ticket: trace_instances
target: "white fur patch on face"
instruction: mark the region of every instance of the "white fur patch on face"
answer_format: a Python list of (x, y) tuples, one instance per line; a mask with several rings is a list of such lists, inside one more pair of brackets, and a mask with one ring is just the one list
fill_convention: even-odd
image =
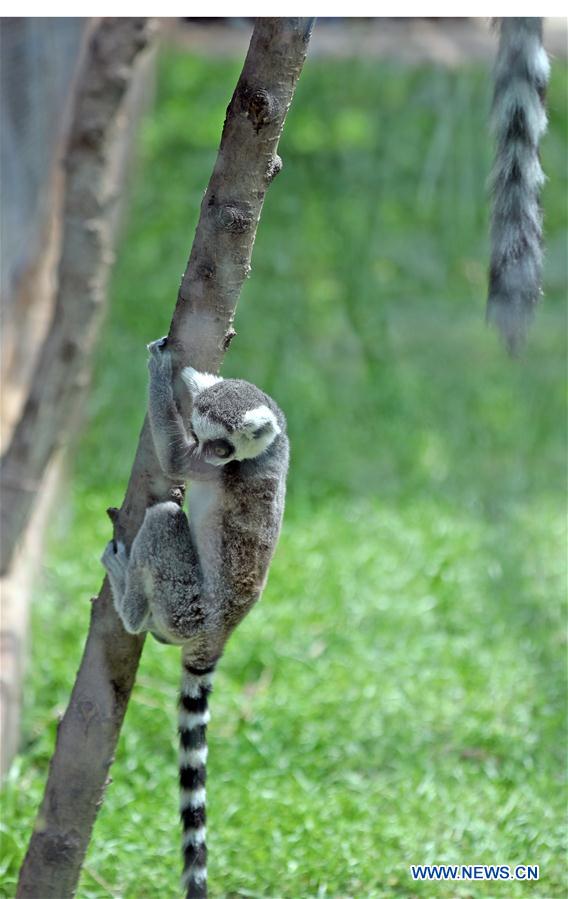
[(194, 431), (200, 442), (222, 438), (227, 439), (229, 436), (227, 430), (223, 425), (210, 419), (207, 414), (202, 414), (198, 411), (194, 410), (192, 416), (192, 426)]
[(268, 425), (275, 436), (281, 432), (274, 414), (266, 405), (261, 405), (246, 412), (243, 418), (243, 431), (248, 432), (252, 438), (261, 429), (265, 429)]
[(233, 460), (241, 461), (254, 458), (262, 454), (270, 445), (281, 431), (274, 413), (265, 405), (261, 405), (245, 413), (242, 424), (238, 431), (229, 432), (226, 427), (195, 409), (192, 415), (192, 428), (200, 443), (220, 439), (226, 439), (235, 446), (235, 453), (226, 459), (212, 457), (207, 459), (211, 465), (222, 466)]
[(245, 413), (242, 426), (239, 432), (233, 435), (233, 439), (236, 449), (234, 458), (240, 461), (257, 457), (267, 449), (281, 431), (274, 413), (265, 405), (261, 405)]
[(181, 370), (181, 377), (193, 398), (207, 388), (223, 380), (223, 378), (209, 373), (200, 372), (189, 366)]

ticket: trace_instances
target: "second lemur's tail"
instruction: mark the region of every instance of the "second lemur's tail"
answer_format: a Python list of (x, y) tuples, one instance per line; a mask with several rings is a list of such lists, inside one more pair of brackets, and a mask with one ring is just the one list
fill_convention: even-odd
[(201, 671), (191, 667), (183, 658), (179, 711), (179, 755), (180, 811), (183, 832), (182, 841), (183, 863), (182, 885), (187, 899), (207, 899), (206, 798), (207, 724), (209, 720), (208, 697), (212, 687), (213, 668)]
[(546, 128), (545, 93), (549, 75), (549, 62), (542, 44), (542, 18), (504, 18), (499, 21), (500, 39), (496, 67), (492, 117), (497, 145), (491, 185), (493, 202), (491, 230), (491, 260), (489, 280), (488, 319), (498, 325), (510, 350), (514, 351), (522, 341), (540, 292), (542, 261), (542, 220), (539, 198), (544, 179), (539, 156), (539, 141)]

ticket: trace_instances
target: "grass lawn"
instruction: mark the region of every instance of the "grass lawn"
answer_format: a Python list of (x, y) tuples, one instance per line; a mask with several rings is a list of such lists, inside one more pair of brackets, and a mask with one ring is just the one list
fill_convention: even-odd
[[(542, 152), (546, 171), (547, 292), (522, 359), (512, 362), (483, 323), (487, 253), (485, 187), (491, 157), (485, 119), (490, 95), (488, 72), (314, 60), (307, 63), (280, 147), (285, 168), (269, 192), (225, 373), (253, 380), (275, 396), (288, 415), (293, 455), (285, 527), (264, 598), (231, 640), (217, 677), (210, 730), (209, 844), (211, 897), (269, 897), (273, 899), (415, 897), (542, 899), (565, 896), (565, 586), (565, 320), (562, 306), (566, 284), (566, 68), (557, 63), (550, 95), (551, 127)], [(113, 277), (110, 310), (100, 344), (87, 417), (73, 460), (68, 503), (53, 522), (53, 539), (33, 611), (33, 648), (26, 689), (23, 743), (3, 794), (1, 895), (10, 897), (41, 795), (56, 732), (80, 658), (90, 606), (103, 574), (98, 559), (111, 530), (103, 510), (121, 501), (145, 404), (145, 342), (165, 333), (239, 64), (169, 54), (161, 63), (156, 107), (143, 129), (140, 164), (133, 178), (131, 212)], [(148, 640), (105, 801), (96, 825), (80, 888), (80, 899), (163, 899), (177, 895), (179, 869), (175, 713), (179, 652)], [(540, 864), (539, 883), (413, 883), (407, 867), (412, 863)]]

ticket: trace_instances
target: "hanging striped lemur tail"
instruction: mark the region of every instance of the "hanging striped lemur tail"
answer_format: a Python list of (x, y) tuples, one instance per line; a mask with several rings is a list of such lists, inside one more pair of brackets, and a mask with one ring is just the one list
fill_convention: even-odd
[(206, 797), (207, 725), (209, 720), (208, 697), (211, 691), (214, 667), (202, 671), (191, 667), (182, 655), (182, 676), (179, 707), (179, 744), (180, 813), (182, 824), (182, 841), (183, 863), (182, 886), (187, 899), (207, 899)]
[(545, 179), (539, 159), (539, 142), (546, 129), (545, 93), (549, 75), (549, 62), (542, 43), (542, 18), (504, 18), (499, 21), (500, 38), (495, 73), (492, 121), (497, 147), (491, 182), (492, 201), (491, 256), (487, 318), (498, 326), (510, 351), (514, 352), (522, 344), (536, 304), (541, 294), (542, 246), (542, 216), (540, 206), (540, 192)]

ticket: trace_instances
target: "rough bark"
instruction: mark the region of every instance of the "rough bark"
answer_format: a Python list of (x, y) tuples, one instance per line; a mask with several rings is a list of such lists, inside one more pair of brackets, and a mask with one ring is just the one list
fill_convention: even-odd
[(119, 112), (133, 76), (135, 61), (148, 40), (148, 19), (102, 19), (93, 27), (84, 56), (63, 160), (66, 171), (61, 250), (57, 274), (57, 293), (51, 323), (35, 367), (30, 389), (22, 412), (0, 465), (0, 488), (2, 497), (0, 575), (8, 570), (16, 547), (27, 525), (44, 473), (53, 454), (68, 434), (87, 382), (88, 362), (98, 329), (111, 255), (111, 232), (113, 219), (112, 186), (109, 171)]
[[(233, 335), (233, 316), (241, 287), (249, 272), (251, 253), (266, 190), (282, 165), (275, 151), (305, 57), (313, 21), (305, 18), (271, 19), (257, 19), (245, 64), (228, 109), (216, 165), (204, 200), (191, 254), (179, 291), (169, 335), (178, 365), (190, 363), (199, 369), (216, 371)], [(106, 579), (98, 598), (93, 602), (90, 627), (83, 658), (67, 711), (62, 719), (43, 801), (21, 872), (17, 896), (56, 899), (73, 896), (95, 817), (100, 804), (143, 645), (143, 638), (126, 635), (114, 611)], [(112, 510), (115, 529), (129, 544), (142, 523), (146, 506), (169, 497), (175, 486), (160, 473), (147, 420), (143, 426), (124, 502), (120, 511)]]

